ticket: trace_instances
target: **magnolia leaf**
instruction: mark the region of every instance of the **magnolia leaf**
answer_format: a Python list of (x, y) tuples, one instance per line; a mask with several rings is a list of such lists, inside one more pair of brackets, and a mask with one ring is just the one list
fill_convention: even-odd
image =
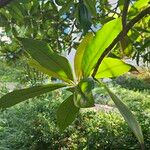
[[(41, 71), (43, 73), (53, 77), (57, 77), (57, 73), (53, 72), (48, 69), (47, 69), (42, 66), (36, 61), (34, 59), (30, 59), (28, 62), (28, 64), (39, 71)], [(58, 78), (59, 78), (59, 77), (58, 76)], [(61, 79), (61, 78), (60, 77), (60, 79)]]
[(13, 18), (14, 19), (21, 22), (24, 20), (23, 12), (22, 9), (23, 11), (21, 4), (20, 4), (17, 2), (12, 2), (11, 5), (9, 5), (8, 4), (7, 9), (12, 16)]
[(77, 107), (82, 108), (86, 108), (95, 106), (94, 105), (94, 100), (92, 92), (92, 90), (94, 87), (94, 81), (90, 78), (85, 78), (81, 80), (75, 89), (74, 98), (74, 103)]
[(108, 57), (106, 59), (105, 57), (100, 65), (98, 70), (95, 76), (95, 78), (109, 78), (116, 77), (122, 75), (127, 72), (130, 71), (131, 67), (132, 69), (132, 66), (126, 63), (119, 59)]
[[(120, 46), (122, 54), (123, 55), (129, 57), (130, 57), (132, 53), (134, 50), (133, 49), (133, 45), (129, 36), (125, 36), (125, 38), (124, 36), (122, 40), (120, 40), (119, 44), (120, 42)], [(132, 33), (131, 32), (131, 34), (132, 34)]]
[(74, 66), (77, 79), (78, 79), (79, 81), (82, 76), (82, 70), (81, 65), (83, 56), (85, 49), (88, 44), (92, 39), (93, 37), (93, 33), (87, 33), (86, 35), (80, 44), (75, 55), (74, 62)]
[(124, 4), (124, 0), (119, 0), (118, 3), (118, 4), (120, 11), (123, 11)]
[(132, 113), (126, 105), (112, 92), (111, 92), (109, 88), (104, 85), (105, 88), (114, 102), (120, 112), (124, 118), (125, 120), (128, 124), (131, 129), (137, 138), (143, 148), (144, 145), (144, 141), (143, 134), (141, 128), (139, 124)]
[(92, 22), (91, 14), (87, 7), (86, 6), (83, 2), (84, 1), (80, 1), (78, 4), (78, 20), (82, 29), (83, 29), (83, 33), (86, 34), (90, 28), (92, 24), (91, 22)]
[(76, 107), (81, 108), (85, 108), (94, 107), (94, 99), (93, 95), (91, 91), (87, 93), (81, 92), (81, 90), (77, 89), (76, 90), (74, 94), (74, 103)]
[(74, 104), (73, 99), (73, 95), (71, 95), (71, 96), (67, 98), (64, 102), (62, 102), (57, 111), (57, 119), (58, 125), (61, 131), (65, 130), (75, 119), (77, 114), (78, 114), (79, 110), (79, 108), (77, 108)]
[(10, 107), (14, 105), (30, 98), (32, 98), (36, 96), (38, 96), (47, 92), (48, 92), (61, 88), (67, 86), (64, 84), (59, 83), (57, 84), (52, 84), (37, 86), (31, 87), (26, 89), (16, 90), (7, 94), (0, 98), (0, 108), (5, 108)]
[(69, 80), (73, 80), (73, 76), (72, 72), (71, 67), (68, 61), (65, 57), (59, 55), (53, 52), (46, 42), (41, 41), (37, 40), (21, 38), (18, 38), (21, 42), (23, 45), (25, 49), (31, 56), (31, 57), (35, 60), (43, 67), (47, 70), (49, 70), (52, 74), (52, 76), (55, 75), (54, 77), (58, 78), (67, 82), (72, 82)]
[(78, 86), (80, 87), (83, 92), (90, 92), (94, 87), (94, 82), (92, 78), (84, 78), (79, 82)]
[(112, 20), (107, 23), (97, 32), (95, 36), (87, 46), (84, 53), (82, 61), (82, 68), (84, 75), (84, 77), (88, 77), (95, 66), (99, 58), (103, 53), (105, 50), (112, 42), (121, 31), (122, 29), (121, 19), (119, 18)]
[(128, 14), (130, 19), (134, 18), (136, 14), (138, 14), (141, 10), (142, 9), (147, 6), (149, 5), (149, 0), (139, 0), (135, 2), (130, 9)]
[(73, 5), (73, 1), (71, 0), (69, 0), (66, 4), (65, 3), (59, 11), (59, 14), (62, 15), (65, 13), (69, 11), (70, 7)]
[(91, 13), (93, 16), (97, 16), (96, 7), (95, 8), (96, 4), (96, 0), (84, 0), (84, 2), (88, 9)]

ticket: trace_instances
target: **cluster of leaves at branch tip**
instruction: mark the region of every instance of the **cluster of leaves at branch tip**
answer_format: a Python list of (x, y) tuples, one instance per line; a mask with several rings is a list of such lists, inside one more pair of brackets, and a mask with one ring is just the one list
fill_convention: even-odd
[[(3, 96), (0, 100), (0, 108), (6, 108), (14, 105), (27, 99), (61, 88), (65, 89), (72, 88), (70, 97), (63, 101), (58, 109), (57, 114), (57, 120), (59, 128), (62, 130), (66, 129), (75, 119), (77, 114), (79, 113), (80, 108), (94, 107), (94, 100), (92, 90), (94, 87), (94, 81), (91, 77), (94, 68), (99, 58), (105, 51), (105, 50), (122, 30), (121, 25), (121, 19), (117, 18), (107, 23), (99, 30), (97, 32), (95, 36), (93, 34), (89, 33), (84, 37), (76, 53), (74, 61), (75, 61), (75, 70), (76, 76), (78, 83), (75, 82), (72, 69), (71, 69), (69, 61), (64, 57), (52, 51), (50, 47), (46, 42), (42, 41), (24, 38), (17, 38), (21, 43), (26, 51), (31, 57), (32, 62), (31, 64), (36, 68), (42, 72), (45, 73), (51, 77), (54, 77), (58, 79), (63, 81), (63, 83), (52, 83), (48, 85), (43, 85), (36, 87), (32, 87), (25, 89), (11, 92)], [(119, 76), (131, 70), (131, 65), (125, 63), (122, 60), (108, 57), (105, 57), (102, 62), (95, 77), (97, 82), (101, 78), (110, 78)], [(143, 143), (143, 137), (142, 132), (138, 123), (135, 119), (133, 115), (127, 107), (123, 104), (119, 98), (108, 89), (108, 87), (104, 86), (106, 90), (112, 99), (123, 116), (138, 139), (140, 143)], [(98, 85), (102, 86), (101, 84)]]
[(81, 1), (78, 3), (78, 8), (77, 6), (78, 12), (78, 20), (80, 24), (80, 25), (83, 30), (84, 35), (87, 33), (90, 28), (92, 24), (92, 21), (91, 14), (87, 7), (84, 3), (85, 2)]

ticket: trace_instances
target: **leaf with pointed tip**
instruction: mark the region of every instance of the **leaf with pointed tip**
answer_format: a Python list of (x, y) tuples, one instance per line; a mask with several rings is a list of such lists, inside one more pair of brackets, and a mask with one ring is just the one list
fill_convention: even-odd
[(85, 5), (83, 1), (79, 1), (78, 5), (76, 6), (78, 6), (77, 11), (78, 9), (78, 18), (77, 18), (79, 22), (80, 26), (83, 30), (83, 34), (85, 35), (88, 31), (90, 28), (92, 24), (92, 17), (90, 12), (86, 5)]
[(124, 5), (124, 0), (119, 0), (118, 3), (119, 8), (122, 13)]
[(17, 90), (9, 93), (0, 98), (0, 108), (5, 108), (10, 107), (16, 104), (24, 101), (30, 98), (32, 98), (36, 96), (38, 96), (45, 93), (61, 88), (66, 86), (67, 85), (60, 83), (56, 83), (58, 84), (51, 84), (38, 86), (32, 87), (25, 89)]
[(112, 20), (107, 23), (97, 32), (95, 36), (87, 46), (84, 53), (82, 61), (82, 68), (84, 75), (84, 77), (88, 77), (95, 66), (99, 58), (103, 53), (105, 50), (112, 42), (121, 31), (122, 29), (121, 19), (119, 18)]
[(105, 57), (100, 65), (98, 70), (95, 76), (95, 78), (109, 78), (116, 77), (122, 75), (127, 72), (130, 71), (131, 67), (132, 69), (132, 66), (126, 63), (119, 59), (108, 57), (106, 59)]
[(38, 62), (33, 59), (30, 59), (28, 62), (28, 64), (39, 71), (41, 71), (43, 73), (53, 77), (57, 77), (57, 73), (53, 72), (46, 68), (45, 68), (38, 63)]
[(24, 38), (18, 38), (21, 42), (25, 49), (31, 56), (34, 60), (35, 60), (43, 67), (47, 70), (49, 70), (49, 74), (50, 72), (54, 77), (58, 78), (67, 82), (71, 82), (72, 79), (73, 81), (73, 76), (71, 67), (68, 61), (65, 57), (59, 55), (53, 52), (47, 43), (42, 41), (30, 39)]
[(110, 90), (105, 84), (104, 86), (106, 90), (109, 94), (111, 98), (114, 102), (120, 112), (126, 121), (133, 132), (137, 138), (143, 148), (144, 142), (143, 134), (141, 128), (139, 124), (132, 113), (126, 105), (112, 92)]
[(74, 66), (77, 79), (78, 79), (79, 81), (82, 76), (82, 70), (81, 65), (83, 56), (85, 49), (88, 44), (92, 39), (93, 37), (93, 33), (87, 33), (84, 38), (81, 42), (79, 46), (75, 55), (74, 62)]
[(58, 109), (57, 114), (57, 119), (58, 125), (61, 131), (65, 130), (75, 119), (78, 112), (79, 112), (79, 108), (77, 108), (74, 104), (73, 99), (73, 95), (71, 95), (71, 96), (67, 98), (64, 102), (62, 102)]

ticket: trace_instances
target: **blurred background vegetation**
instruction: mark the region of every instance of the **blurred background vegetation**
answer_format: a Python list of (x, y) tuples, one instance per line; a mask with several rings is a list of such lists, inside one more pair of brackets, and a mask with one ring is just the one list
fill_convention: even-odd
[[(59, 105), (70, 93), (66, 91), (62, 91), (58, 90), (54, 92), (29, 100), (3, 111), (2, 109), (0, 116), (0, 149), (5, 150), (30, 150), (69, 149), (90, 149), (101, 149), (105, 150), (112, 149), (123, 149), (125, 150), (130, 149), (136, 150), (140, 149), (140, 145), (126, 123), (121, 116), (113, 103), (103, 88), (96, 87), (94, 90), (96, 102), (96, 107), (89, 109), (83, 109), (80, 113), (75, 121), (65, 132), (61, 133), (57, 127), (56, 116), (56, 112)], [(138, 75), (126, 75), (107, 82), (108, 86), (117, 94), (118, 94), (123, 101), (134, 113), (141, 125), (143, 131), (146, 149), (148, 150), (150, 146), (150, 100), (150, 83), (145, 70), (145, 73)], [(30, 77), (30, 81), (25, 70), (20, 71), (5, 64), (5, 63), (0, 65), (0, 77), (1, 81), (0, 96), (4, 95), (9, 91), (20, 88), (25, 85), (38, 84), (44, 80), (41, 78), (47, 79), (46, 75), (35, 79), (35, 73), (31, 68)]]

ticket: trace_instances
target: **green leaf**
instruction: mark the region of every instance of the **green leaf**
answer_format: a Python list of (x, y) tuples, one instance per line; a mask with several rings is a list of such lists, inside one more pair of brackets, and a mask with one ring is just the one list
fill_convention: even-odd
[(84, 2), (88, 9), (91, 13), (93, 16), (97, 16), (96, 7), (95, 9), (96, 4), (96, 0), (84, 0)]
[(79, 82), (78, 86), (81, 88), (82, 92), (87, 92), (87, 93), (91, 91), (94, 87), (94, 82), (92, 78), (84, 78)]
[(73, 5), (73, 1), (71, 0), (69, 0), (69, 1), (65, 3), (59, 11), (60, 16), (61, 15), (69, 11), (70, 7)]
[(93, 33), (87, 33), (86, 35), (80, 44), (75, 55), (74, 62), (74, 66), (77, 79), (78, 79), (79, 81), (82, 76), (82, 70), (81, 65), (83, 56), (85, 49), (89, 43), (92, 39), (93, 37)]
[(58, 109), (57, 114), (57, 119), (58, 125), (61, 131), (65, 130), (75, 119), (78, 112), (79, 112), (79, 108), (77, 108), (74, 104), (73, 99), (73, 95), (72, 95), (69, 97), (62, 103), (61, 104)]
[(82, 108), (86, 108), (95, 106), (94, 105), (94, 99), (93, 97), (92, 90), (94, 87), (94, 83), (93, 79), (89, 78), (83, 78), (76, 87), (75, 89), (74, 98), (74, 103), (77, 107)]
[(37, 40), (21, 38), (17, 38), (20, 40), (24, 47), (26, 51), (30, 54), (32, 58), (38, 62), (41, 66), (47, 70), (49, 70), (49, 74), (50, 74), (55, 77), (65, 81), (68, 82), (72, 82), (69, 80), (73, 80), (73, 76), (72, 72), (71, 67), (68, 61), (65, 57), (59, 55), (53, 52), (46, 42)]
[(83, 29), (83, 33), (86, 34), (90, 28), (92, 24), (91, 22), (92, 20), (90, 11), (88, 10), (86, 6), (83, 2), (84, 1), (80, 1), (78, 4), (78, 20), (82, 29)]
[(88, 45), (85, 50), (82, 61), (82, 68), (84, 75), (84, 77), (88, 77), (95, 66), (99, 58), (103, 53), (105, 50), (112, 42), (121, 31), (122, 29), (121, 20), (122, 19), (118, 18), (113, 20), (107, 23), (97, 32), (95, 36)]
[[(45, 74), (49, 75), (50, 76), (56, 77), (59, 75), (56, 75), (58, 74), (47, 69), (42, 66), (36, 61), (34, 59), (30, 59), (28, 62), (29, 65), (38, 70), (44, 73)], [(61, 79), (62, 78), (60, 78), (60, 79)], [(59, 78), (59, 77), (58, 77), (58, 78)]]
[(47, 92), (48, 92), (61, 88), (67, 86), (64, 84), (58, 83), (60, 84), (51, 84), (39, 86), (32, 87), (25, 89), (17, 90), (9, 93), (0, 98), (0, 108), (5, 108), (10, 107), (14, 105), (30, 98), (32, 98), (36, 96), (38, 96)]
[(22, 13), (23, 13), (22, 8), (21, 10), (21, 6), (18, 2), (14, 2), (10, 4), (7, 9), (12, 16), (12, 18), (16, 20), (17, 21), (18, 21), (22, 22), (24, 19), (24, 17)]
[(104, 85), (105, 88), (114, 102), (120, 112), (128, 124), (129, 126), (130, 127), (137, 138), (141, 145), (142, 146), (144, 146), (144, 141), (143, 134), (141, 128), (139, 124), (132, 113), (126, 105), (112, 92), (111, 92), (109, 88)]
[(132, 69), (131, 65), (127, 64), (121, 60), (119, 59), (108, 57), (106, 59), (105, 57), (100, 65), (98, 70), (95, 76), (95, 78), (107, 78), (116, 77), (121, 75), (129, 71), (130, 71), (131, 67)]
[(124, 4), (124, 0), (119, 0), (118, 3), (118, 4), (120, 11), (123, 11)]
[(142, 10), (140, 9), (142, 9), (147, 6), (149, 5), (149, 0), (137, 0), (132, 6), (130, 9), (128, 14), (130, 19), (131, 19), (137, 14)]
[(128, 57), (131, 56), (131, 55), (133, 51), (133, 45), (130, 38), (128, 37), (130, 36), (125, 36), (120, 42), (120, 47), (123, 54), (124, 55)]

